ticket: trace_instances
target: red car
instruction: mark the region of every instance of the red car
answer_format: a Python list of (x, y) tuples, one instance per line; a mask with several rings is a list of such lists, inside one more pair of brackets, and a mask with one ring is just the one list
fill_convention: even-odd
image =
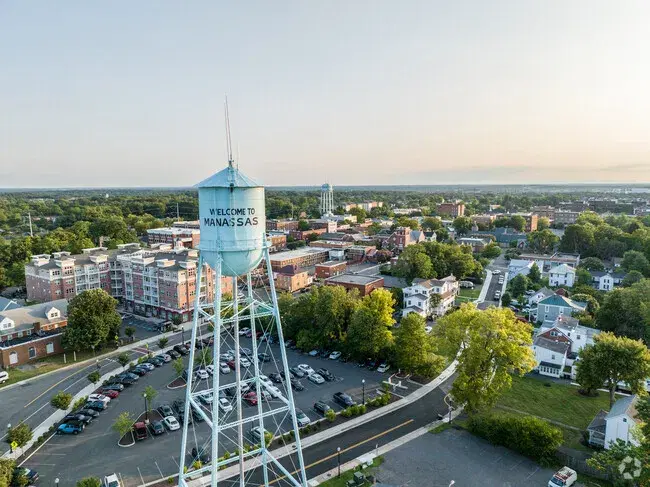
[(256, 393), (251, 391), (243, 395), (243, 398), (249, 405), (253, 406), (257, 405), (258, 400), (257, 397)]
[(235, 368), (235, 361), (233, 360), (229, 360), (231, 361), (226, 362), (230, 369), (234, 370)]
[(119, 396), (119, 392), (115, 390), (109, 389), (105, 389), (101, 388), (95, 391), (95, 392), (99, 394), (102, 394), (113, 399), (118, 397)]

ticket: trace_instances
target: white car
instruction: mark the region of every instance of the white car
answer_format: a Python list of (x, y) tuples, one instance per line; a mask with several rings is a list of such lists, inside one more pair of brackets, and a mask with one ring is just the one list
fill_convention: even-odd
[(250, 328), (246, 327), (239, 329), (239, 335), (242, 336), (246, 335), (250, 330)]
[(493, 269), (492, 274), (497, 275), (501, 274), (501, 271), (497, 269), (498, 270), (494, 270)]
[(424, 329), (427, 334), (431, 333), (432, 329), (432, 327), (430, 326), (425, 326)]
[(316, 384), (322, 384), (326, 381), (325, 380), (321, 375), (316, 373), (313, 373), (308, 376), (308, 380), (309, 380)]
[(144, 368), (149, 371), (151, 371), (155, 369), (155, 367), (153, 364), (146, 362), (144, 362), (138, 365), (143, 368)]
[(224, 398), (220, 398), (219, 401), (219, 408), (224, 412), (229, 412), (233, 410), (233, 408), (231, 404), (228, 399)]
[(258, 376), (261, 383), (266, 385), (268, 386), (272, 385), (272, 383), (270, 379), (265, 375), (262, 374)]
[(111, 400), (111, 398), (102, 394), (90, 394), (88, 397), (87, 401), (99, 401), (105, 403), (103, 404), (108, 404)]
[(224, 354), (220, 354), (219, 359), (223, 362), (227, 362), (231, 360), (234, 360), (234, 356), (229, 353), (222, 353)]
[(254, 427), (250, 430), (251, 434), (251, 436), (256, 443), (260, 443), (261, 442), (263, 437), (270, 433), (269, 431), (264, 429), (264, 431), (261, 427), (257, 426), (259, 427)]
[(312, 357), (317, 357), (319, 354), (318, 350), (314, 350), (316, 349), (309, 351), (308, 355)]
[(206, 380), (210, 377), (209, 376), (208, 372), (204, 369), (197, 369), (195, 372), (195, 376), (199, 379)]
[(214, 374), (214, 370), (215, 368), (213, 364), (208, 364), (210, 365), (207, 365), (205, 370), (207, 371), (209, 375), (213, 375)]
[(104, 477), (103, 486), (104, 487), (121, 487), (121, 484), (116, 474), (114, 473), (112, 474)]
[(302, 371), (307, 375), (309, 375), (314, 374), (315, 370), (308, 365), (306, 364), (300, 364), (299, 363), (298, 368)]
[(389, 370), (390, 366), (390, 365), (386, 363), (382, 363), (377, 369), (378, 372), (383, 373), (387, 372)]
[(269, 383), (270, 384), (264, 384), (266, 389), (272, 397), (277, 398), (281, 397), (282, 395), (280, 389), (273, 385)]
[(247, 368), (251, 366), (251, 362), (245, 357), (241, 357), (240, 360), (240, 365), (243, 367)]
[(333, 360), (337, 360), (341, 357), (342, 353), (343, 352), (338, 351), (334, 351), (329, 355), (329, 359)]
[(200, 401), (206, 405), (208, 405), (212, 404), (213, 400), (213, 396), (212, 392), (206, 392), (199, 395), (199, 401)]
[(310, 419), (302, 410), (296, 409), (296, 420), (299, 426), (302, 427), (307, 425), (311, 423)]
[(180, 429), (180, 425), (176, 418), (173, 416), (168, 416), (163, 419), (163, 423), (170, 431), (174, 431)]
[(229, 366), (225, 362), (224, 364), (223, 362), (219, 364), (219, 369), (222, 374), (229, 374), (231, 370)]

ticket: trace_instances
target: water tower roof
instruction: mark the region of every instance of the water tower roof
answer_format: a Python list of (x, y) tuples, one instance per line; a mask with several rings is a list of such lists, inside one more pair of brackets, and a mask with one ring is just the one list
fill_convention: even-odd
[(196, 188), (208, 188), (212, 187), (217, 188), (228, 188), (232, 186), (235, 187), (261, 187), (261, 185), (246, 176), (234, 167), (227, 167), (222, 170), (197, 184)]

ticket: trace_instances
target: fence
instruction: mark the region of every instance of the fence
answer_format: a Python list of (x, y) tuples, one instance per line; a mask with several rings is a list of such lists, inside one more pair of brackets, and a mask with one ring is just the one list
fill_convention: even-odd
[(608, 481), (611, 480), (609, 473), (598, 470), (591, 467), (585, 462), (590, 456), (589, 454), (562, 447), (556, 454), (557, 457), (560, 463), (573, 469), (579, 473), (583, 473), (592, 477)]

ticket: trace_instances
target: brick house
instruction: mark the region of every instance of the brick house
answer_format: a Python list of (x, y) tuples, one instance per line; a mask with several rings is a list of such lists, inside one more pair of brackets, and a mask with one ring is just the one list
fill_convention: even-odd
[(311, 283), (311, 279), (309, 277), (308, 272), (301, 269), (294, 265), (287, 265), (276, 272), (276, 286), (278, 289), (290, 292), (295, 292), (308, 287)]
[(329, 261), (316, 265), (315, 270), (315, 277), (320, 279), (324, 279), (342, 274), (346, 271), (347, 265), (346, 261)]

